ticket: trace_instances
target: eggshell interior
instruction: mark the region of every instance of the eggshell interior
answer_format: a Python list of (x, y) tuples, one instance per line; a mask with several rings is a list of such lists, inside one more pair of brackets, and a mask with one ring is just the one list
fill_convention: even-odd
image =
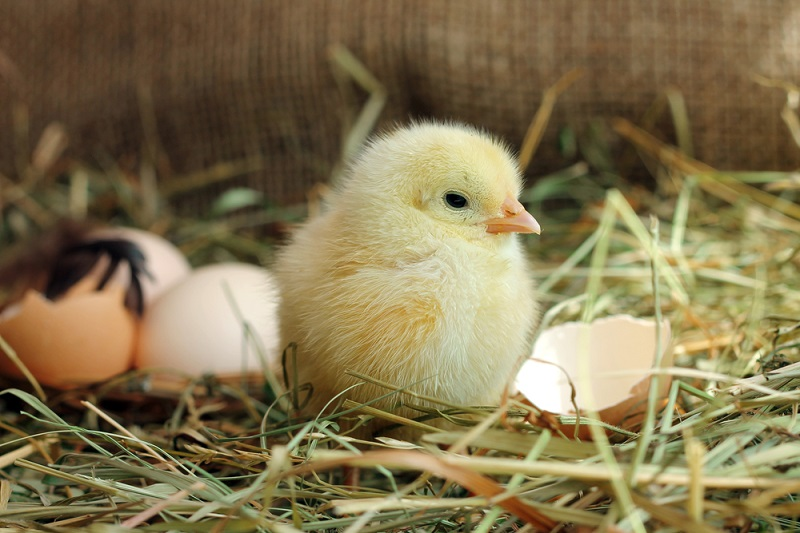
[[(641, 411), (649, 390), (650, 372), (655, 360), (657, 346), (656, 321), (635, 318), (627, 315), (618, 315), (600, 319), (590, 323), (567, 323), (542, 331), (535, 344), (532, 355), (522, 366), (515, 380), (516, 388), (538, 408), (555, 413), (575, 414), (575, 404), (580, 411), (588, 407), (578, 383), (580, 377), (579, 364), (583, 361), (588, 362), (592, 396), (594, 401), (593, 408), (600, 412), (601, 419), (613, 425), (630, 425), (624, 423), (636, 409)], [(661, 346), (665, 356), (664, 364), (670, 364), (670, 324), (665, 319), (661, 325)], [(660, 394), (665, 394), (670, 380), (662, 377)]]
[[(94, 284), (91, 279), (77, 284), (57, 302), (50, 301), (37, 291), (29, 290), (19, 302), (0, 317), (0, 334), (14, 350), (19, 358), (41, 384), (59, 388), (70, 388), (105, 380), (130, 368), (136, 331), (136, 321), (123, 305), (124, 289), (115, 285), (99, 292), (92, 290)], [(23, 378), (23, 374), (5, 354), (0, 354), (0, 372), (11, 377)]]
[[(259, 354), (263, 354), (269, 366), (274, 366), (278, 358), (278, 321), (277, 317), (278, 295), (277, 287), (270, 274), (264, 269), (253, 265), (236, 263), (225, 263), (198, 268), (185, 279), (167, 291), (147, 309), (143, 318), (138, 350), (135, 361), (138, 368), (172, 368), (194, 375), (207, 373), (224, 374), (258, 372), (263, 368)], [(247, 336), (245, 324), (253, 334)]]

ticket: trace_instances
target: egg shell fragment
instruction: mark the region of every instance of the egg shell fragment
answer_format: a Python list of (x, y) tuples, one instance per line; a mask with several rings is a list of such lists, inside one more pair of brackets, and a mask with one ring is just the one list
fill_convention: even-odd
[[(22, 299), (0, 317), (0, 334), (13, 349), (19, 358), (40, 383), (56, 388), (68, 389), (106, 380), (131, 368), (137, 326), (136, 321), (123, 304), (124, 292), (123, 287), (112, 285), (101, 291), (93, 291), (93, 280), (86, 280), (76, 285), (58, 301), (50, 301), (37, 291), (29, 290)], [(0, 374), (22, 379), (23, 375), (7, 355), (0, 353)]]
[[(277, 309), (279, 296), (276, 284), (267, 270), (253, 265), (241, 263), (225, 263), (197, 268), (185, 279), (167, 291), (147, 309), (143, 318), (135, 366), (142, 368), (171, 368), (193, 375), (211, 373), (224, 375), (257, 372), (262, 369), (261, 354), (265, 357), (268, 366), (274, 367), (277, 361), (278, 328)], [(253, 335), (246, 335), (245, 324), (251, 329)]]
[[(657, 341), (656, 321), (639, 319), (626, 315), (616, 315), (585, 323), (570, 322), (543, 331), (536, 341), (531, 358), (524, 363), (515, 380), (516, 388), (538, 408), (553, 413), (575, 415), (575, 404), (580, 411), (589, 407), (581, 391), (579, 365), (583, 359), (588, 362), (594, 409), (598, 411), (601, 420), (616, 426), (631, 428), (641, 422), (648, 396), (651, 370), (656, 359)], [(664, 319), (661, 325), (661, 347), (664, 355), (662, 364), (668, 366), (671, 362), (670, 337), (670, 323)], [(664, 398), (669, 388), (670, 378), (663, 375), (659, 380), (659, 398)], [(562, 425), (561, 429), (568, 435), (573, 435), (574, 426)], [(581, 438), (589, 438), (588, 426), (582, 425), (580, 433)]]

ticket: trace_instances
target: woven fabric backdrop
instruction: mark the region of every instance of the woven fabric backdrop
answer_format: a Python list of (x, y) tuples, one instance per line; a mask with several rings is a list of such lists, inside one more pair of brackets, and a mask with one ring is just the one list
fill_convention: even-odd
[[(458, 119), (483, 126), (518, 146), (546, 88), (573, 67), (583, 67), (587, 74), (560, 98), (540, 151), (528, 174), (532, 176), (569, 164), (557, 152), (557, 131), (569, 125), (579, 130), (595, 117), (623, 116), (637, 121), (665, 88), (677, 87), (686, 99), (698, 159), (725, 169), (790, 169), (798, 166), (800, 155), (780, 117), (786, 93), (754, 84), (751, 73), (800, 83), (800, 5), (789, 0), (670, 1), (612, 0), (573, 1), (501, 0), (270, 0), (0, 0), (0, 171), (11, 177), (26, 145), (33, 146), (48, 123), (63, 122), (69, 135), (68, 156), (91, 162), (109, 159), (135, 172), (146, 146), (148, 126), (160, 145), (159, 179), (166, 181), (223, 162), (264, 155), (265, 167), (181, 200), (183, 208), (200, 214), (220, 187), (234, 184), (256, 186), (277, 202), (299, 201), (313, 183), (325, 180), (340, 153), (345, 102), (335, 82), (327, 52), (332, 43), (345, 44), (389, 90), (381, 125), (426, 116)], [(28, 130), (13, 123), (14, 111), (22, 103), (29, 108)]]

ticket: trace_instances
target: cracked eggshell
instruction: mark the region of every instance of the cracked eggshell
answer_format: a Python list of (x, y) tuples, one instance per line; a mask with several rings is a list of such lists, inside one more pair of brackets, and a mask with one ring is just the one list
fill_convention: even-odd
[[(635, 318), (627, 315), (617, 315), (596, 320), (590, 323), (567, 323), (547, 329), (540, 334), (535, 344), (531, 358), (524, 363), (515, 380), (516, 388), (539, 409), (558, 414), (575, 415), (575, 404), (579, 410), (587, 407), (579, 383), (579, 363), (582, 357), (588, 358), (594, 407), (604, 422), (624, 428), (635, 427), (641, 420), (647, 401), (650, 384), (650, 373), (656, 358), (657, 330), (655, 321)], [(664, 353), (664, 366), (671, 364), (670, 336), (670, 323), (664, 319), (661, 326), (661, 346)], [(666, 396), (670, 383), (668, 375), (659, 379), (661, 399)], [(574, 434), (574, 426), (564, 426), (560, 429), (568, 436)], [(582, 439), (589, 436), (588, 427), (584, 425), (579, 433)]]
[[(101, 291), (94, 291), (94, 279), (83, 279), (57, 301), (51, 301), (37, 291), (29, 290), (21, 300), (0, 315), (0, 333), (28, 369), (40, 383), (56, 388), (67, 389), (105, 380), (128, 370), (131, 366), (137, 326), (135, 319), (124, 306), (124, 289), (117, 285), (110, 285)], [(0, 373), (23, 380), (23, 375), (12, 361), (4, 354), (0, 353)]]
[[(258, 352), (263, 352), (268, 365), (274, 368), (278, 358), (278, 326), (277, 309), (279, 299), (277, 285), (268, 271), (254, 265), (239, 263), (224, 263), (199, 268), (159, 297), (144, 313), (135, 365), (140, 368), (166, 368), (178, 370), (194, 376), (210, 373), (224, 376), (234, 374), (258, 372), (263, 368)], [(251, 326), (254, 336), (246, 337), (245, 324)], [(229, 287), (230, 299), (225, 287)]]

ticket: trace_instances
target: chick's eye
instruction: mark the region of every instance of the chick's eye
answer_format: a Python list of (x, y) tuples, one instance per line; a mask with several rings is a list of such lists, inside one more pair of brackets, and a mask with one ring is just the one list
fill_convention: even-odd
[(455, 209), (462, 209), (468, 206), (468, 200), (462, 195), (458, 193), (453, 192), (449, 192), (445, 194), (444, 199), (448, 206)]

